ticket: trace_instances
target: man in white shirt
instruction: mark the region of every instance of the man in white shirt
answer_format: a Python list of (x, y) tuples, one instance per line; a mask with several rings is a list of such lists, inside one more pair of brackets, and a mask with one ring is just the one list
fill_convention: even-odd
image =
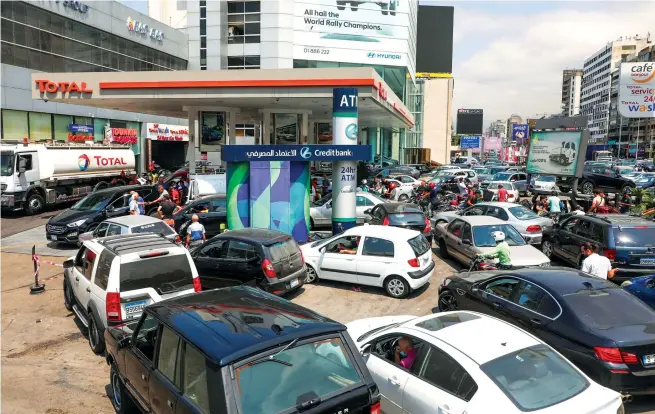
[(587, 257), (583, 261), (581, 269), (584, 272), (605, 280), (613, 278), (617, 269), (613, 269), (610, 261), (607, 257), (597, 254), (598, 246), (589, 242), (585, 242), (581, 247), (583, 255)]
[(132, 215), (140, 215), (140, 211), (139, 207), (138, 200), (139, 195), (135, 193), (131, 195), (129, 205), (129, 214)]
[(192, 247), (204, 243), (206, 240), (205, 228), (199, 221), (199, 216), (195, 214), (192, 217), (192, 223), (187, 227), (186, 247)]

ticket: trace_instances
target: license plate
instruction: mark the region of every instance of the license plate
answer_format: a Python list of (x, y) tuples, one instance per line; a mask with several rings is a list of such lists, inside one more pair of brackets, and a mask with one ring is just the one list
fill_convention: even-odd
[(652, 355), (644, 355), (642, 358), (644, 365), (648, 365), (655, 364), (655, 354), (650, 354)]
[(298, 285), (299, 283), (298, 279), (295, 279), (290, 282), (290, 287), (292, 288)]
[(655, 258), (644, 258), (640, 259), (640, 264), (643, 265), (655, 265)]
[(57, 241), (57, 236), (55, 235), (51, 235), (50, 238), (52, 241)]
[(138, 313), (142, 312), (147, 303), (146, 301), (136, 301), (138, 302), (134, 302), (125, 304), (125, 310), (127, 315)]

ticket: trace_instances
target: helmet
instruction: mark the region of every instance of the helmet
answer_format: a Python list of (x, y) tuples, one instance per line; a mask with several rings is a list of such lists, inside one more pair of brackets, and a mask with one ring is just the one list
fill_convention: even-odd
[(392, 182), (390, 183), (389, 184), (389, 189), (394, 189), (396, 187), (396, 183)]
[(436, 183), (432, 182), (430, 182), (429, 185), (431, 189), (435, 188), (436, 187)]
[(364, 185), (368, 184), (367, 183), (367, 180), (365, 179), (364, 179), (360, 182)]
[(495, 231), (491, 233), (492, 236), (496, 242), (501, 242), (505, 240), (505, 233), (501, 231)]

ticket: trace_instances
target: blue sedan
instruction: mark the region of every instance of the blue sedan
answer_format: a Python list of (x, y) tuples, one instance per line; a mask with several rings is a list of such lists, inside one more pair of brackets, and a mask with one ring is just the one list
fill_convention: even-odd
[(650, 275), (646, 276), (636, 277), (622, 283), (621, 287), (643, 301), (652, 308), (655, 309), (655, 275)]

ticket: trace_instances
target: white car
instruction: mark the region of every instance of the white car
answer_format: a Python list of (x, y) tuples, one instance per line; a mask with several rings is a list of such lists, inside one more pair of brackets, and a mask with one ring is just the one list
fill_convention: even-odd
[[(416, 318), (411, 316), (385, 317), (357, 320), (347, 324), (348, 333), (354, 339), (381, 394), (381, 408), (383, 413), (404, 414), (438, 413), (443, 414), (517, 414), (529, 412), (535, 414), (624, 414), (621, 394), (597, 384), (555, 350), (534, 336), (502, 320), (474, 312), (454, 311)], [(395, 350), (398, 340), (404, 336), (412, 339), (415, 358), (406, 369), (395, 363)]]
[[(332, 205), (331, 194), (328, 195), (310, 205), (310, 224), (312, 228), (331, 226), (332, 222)], [(359, 224), (363, 224), (368, 217), (365, 213), (365, 211), (381, 203), (387, 202), (387, 200), (381, 198), (374, 193), (361, 191), (356, 193), (356, 222)]]
[(84, 241), (96, 238), (125, 234), (133, 234), (154, 233), (163, 235), (166, 238), (174, 242), (180, 242), (179, 237), (173, 229), (161, 219), (143, 215), (130, 215), (106, 219), (100, 223), (93, 231), (84, 233), (79, 236), (78, 246), (81, 246)]
[(306, 283), (311, 283), (319, 279), (324, 279), (370, 286), (383, 287), (389, 295), (395, 298), (404, 298), (413, 290), (420, 288), (430, 280), (435, 265), (432, 256), (431, 245), (423, 235), (417, 231), (388, 226), (366, 225), (349, 229), (331, 238), (300, 246), (307, 268)]
[(556, 176), (547, 176), (538, 176), (534, 181), (534, 190), (541, 192), (551, 192), (557, 190), (556, 181)]
[(520, 200), (520, 196), (519, 192), (516, 188), (513, 183), (509, 182), (495, 181), (491, 181), (484, 191), (485, 192), (484, 196), (487, 201), (487, 192), (491, 193), (493, 199), (488, 201), (498, 201), (498, 193), (499, 185), (502, 185), (508, 194), (507, 202), (513, 202), (518, 203)]
[(396, 179), (387, 179), (387, 182), (390, 183), (392, 182), (396, 184), (396, 187), (392, 190), (391, 194), (390, 199), (394, 201), (407, 201), (411, 196), (414, 189), (415, 188), (413, 184), (407, 184), (400, 181)]
[(414, 186), (418, 186), (422, 184), (422, 180), (418, 180), (413, 177), (409, 175), (398, 175), (390, 177), (394, 180), (399, 181), (405, 186), (409, 185)]

